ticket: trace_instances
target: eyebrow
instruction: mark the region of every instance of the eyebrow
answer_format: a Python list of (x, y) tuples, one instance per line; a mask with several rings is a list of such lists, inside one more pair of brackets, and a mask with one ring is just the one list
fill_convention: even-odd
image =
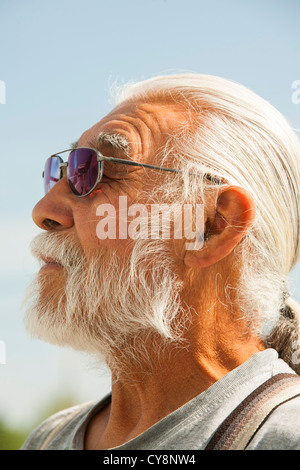
[[(88, 146), (97, 149), (101, 149), (103, 146), (108, 145), (117, 150), (121, 150), (127, 158), (130, 154), (130, 145), (128, 140), (122, 135), (117, 133), (102, 132), (88, 142)], [(75, 150), (78, 146), (78, 140), (70, 144), (70, 149)]]

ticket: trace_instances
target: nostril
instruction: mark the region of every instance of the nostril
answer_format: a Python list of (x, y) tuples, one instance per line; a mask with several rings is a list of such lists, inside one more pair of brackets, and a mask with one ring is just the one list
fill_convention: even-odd
[(42, 224), (45, 228), (46, 229), (54, 229), (59, 226), (61, 226), (61, 224), (52, 219), (47, 218), (43, 220)]

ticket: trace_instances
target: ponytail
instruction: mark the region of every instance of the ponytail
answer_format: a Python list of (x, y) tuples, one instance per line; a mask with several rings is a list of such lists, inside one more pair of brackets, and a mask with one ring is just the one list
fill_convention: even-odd
[(278, 353), (280, 358), (284, 360), (299, 376), (300, 374), (300, 326), (299, 322), (300, 316), (300, 305), (288, 296), (284, 301), (284, 304), (280, 311), (280, 316), (277, 325), (267, 339), (266, 343), (267, 347), (274, 348)]

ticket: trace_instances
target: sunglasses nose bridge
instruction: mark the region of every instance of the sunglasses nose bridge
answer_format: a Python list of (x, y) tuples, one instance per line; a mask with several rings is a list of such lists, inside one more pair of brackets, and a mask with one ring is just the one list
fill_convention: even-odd
[(61, 162), (59, 166), (61, 173), (61, 178), (66, 176), (67, 174), (67, 169), (68, 163), (66, 162), (62, 162), (62, 164)]

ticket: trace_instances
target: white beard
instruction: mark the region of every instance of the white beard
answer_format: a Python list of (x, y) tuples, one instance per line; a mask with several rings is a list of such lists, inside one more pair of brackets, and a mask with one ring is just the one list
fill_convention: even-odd
[[(32, 336), (60, 346), (67, 346), (96, 355), (104, 360), (116, 375), (127, 361), (133, 362), (143, 368), (151, 367), (152, 353), (171, 342), (175, 344), (181, 343), (185, 320), (183, 320), (179, 294), (181, 284), (175, 277), (170, 261), (171, 257), (164, 244), (157, 240), (153, 241), (136, 240), (129, 259), (121, 259), (115, 252), (110, 253), (99, 251), (93, 261), (88, 264), (82, 251), (73, 245), (65, 235), (48, 232), (37, 235), (32, 244), (32, 253), (38, 258), (43, 255), (59, 262), (66, 269), (61, 269), (59, 276), (60, 284), (54, 271), (36, 275), (28, 289), (24, 301), (26, 309), (25, 322), (26, 329)], [(148, 338), (156, 338), (155, 348), (149, 353), (149, 345)]]

